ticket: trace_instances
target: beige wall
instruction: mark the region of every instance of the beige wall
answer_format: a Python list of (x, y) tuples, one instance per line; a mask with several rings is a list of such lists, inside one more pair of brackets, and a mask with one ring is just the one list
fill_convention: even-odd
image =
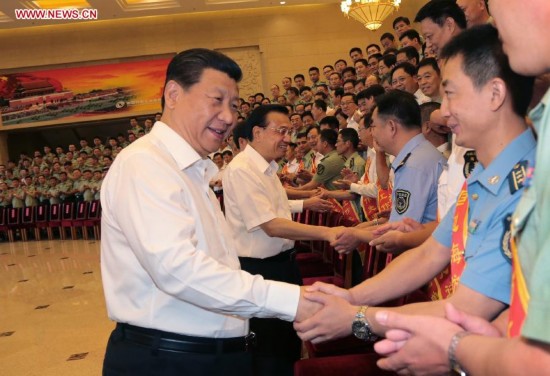
[[(358, 46), (364, 49), (370, 43), (379, 41), (380, 34), (391, 30), (391, 21), (399, 14), (413, 19), (416, 12), (425, 1), (419, 0), (404, 1), (398, 14), (391, 15), (380, 30), (376, 32), (367, 31), (359, 22), (344, 17), (337, 4), (278, 7), (255, 10), (218, 12), (93, 22), (19, 29), (0, 30), (0, 43), (1, 47), (0, 72), (20, 71), (27, 67), (42, 67), (62, 64), (68, 66), (90, 61), (123, 59), (131, 57), (172, 53), (193, 47), (222, 48), (257, 46), (260, 52), (263, 76), (258, 90), (267, 93), (271, 83), (280, 83), (282, 77), (302, 73), (307, 76), (307, 69), (313, 65), (321, 66), (332, 63), (339, 58), (349, 59), (348, 52), (351, 47)], [(242, 92), (243, 96), (250, 93)]]

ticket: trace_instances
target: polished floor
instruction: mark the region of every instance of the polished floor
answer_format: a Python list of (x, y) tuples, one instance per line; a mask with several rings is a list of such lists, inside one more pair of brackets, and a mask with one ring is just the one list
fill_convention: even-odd
[(100, 375), (106, 342), (114, 324), (108, 320), (102, 290), (99, 262), (99, 242), (91, 240), (0, 242), (0, 376), (52, 376), (73, 375), (77, 376)]

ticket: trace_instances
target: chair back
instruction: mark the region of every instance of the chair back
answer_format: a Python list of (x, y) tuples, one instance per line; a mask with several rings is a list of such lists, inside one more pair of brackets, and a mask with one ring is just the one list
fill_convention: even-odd
[(77, 205), (76, 212), (74, 218), (77, 220), (83, 220), (87, 218), (88, 210), (88, 205), (89, 203), (85, 201), (80, 201), (82, 202), (78, 202)]
[(95, 200), (91, 202), (88, 209), (88, 219), (99, 219), (100, 215), (101, 208), (101, 204), (99, 200)]
[(22, 223), (25, 224), (32, 224), (34, 221), (34, 213), (35, 207), (33, 206), (28, 206), (22, 209)]
[(60, 221), (61, 219), (61, 204), (52, 204), (51, 206), (50, 204), (49, 216), (49, 220), (52, 221)]
[(36, 206), (35, 221), (36, 222), (46, 222), (48, 219), (48, 206), (43, 204)]
[(61, 205), (62, 211), (61, 216), (62, 220), (72, 220), (74, 217), (74, 203), (70, 202), (65, 202)]
[(11, 226), (20, 224), (21, 212), (21, 208), (9, 208), (8, 211), (8, 216), (7, 220), (9, 225)]

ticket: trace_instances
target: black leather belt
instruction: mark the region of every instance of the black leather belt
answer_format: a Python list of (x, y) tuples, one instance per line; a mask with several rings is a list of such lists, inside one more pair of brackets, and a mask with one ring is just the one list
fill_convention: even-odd
[(208, 353), (212, 354), (221, 353), (242, 352), (251, 351), (256, 344), (255, 335), (252, 331), (249, 335), (243, 337), (221, 338), (210, 338), (189, 336), (165, 332), (158, 330), (139, 327), (127, 324), (117, 323), (116, 330), (121, 332), (124, 338), (128, 341), (160, 350), (191, 353)]
[(239, 257), (239, 259), (245, 259), (254, 262), (271, 262), (278, 263), (285, 262), (294, 261), (295, 259), (296, 252), (294, 248), (290, 249), (282, 252), (274, 256), (269, 257), (261, 259), (260, 258), (250, 257)]

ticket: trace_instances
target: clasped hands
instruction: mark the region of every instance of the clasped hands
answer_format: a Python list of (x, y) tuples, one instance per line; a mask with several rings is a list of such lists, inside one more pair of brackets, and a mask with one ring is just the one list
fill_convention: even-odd
[(377, 250), (391, 253), (401, 250), (400, 242), (404, 233), (420, 230), (423, 225), (409, 218), (406, 218), (401, 221), (386, 223), (375, 228), (371, 228), (367, 226), (363, 226), (346, 228), (338, 233), (336, 240), (330, 243), (339, 253), (348, 253), (356, 249), (360, 242), (367, 242), (372, 246), (376, 246)]
[(353, 297), (349, 290), (343, 289), (333, 285), (320, 282), (317, 282), (311, 286), (302, 287), (299, 308), (294, 327), (301, 339), (305, 341), (309, 341), (316, 343), (338, 338), (351, 334), (351, 325), (358, 308), (352, 305)]
[[(448, 374), (450, 370), (448, 351), (452, 337), (459, 332), (466, 331), (475, 334), (490, 337), (502, 337), (503, 333), (493, 324), (482, 318), (468, 314), (447, 303), (445, 310), (445, 318), (421, 315), (409, 315), (388, 311), (379, 311), (374, 315), (377, 323), (388, 328), (384, 339), (374, 345), (375, 351), (386, 357), (376, 362), (380, 368), (396, 372), (401, 375), (439, 375)], [(308, 311), (304, 310), (297, 315), (294, 327), (301, 340), (317, 343), (340, 338), (352, 334), (351, 326), (360, 303), (355, 301), (352, 291), (318, 281), (313, 286), (302, 287), (301, 305), (310, 307)]]
[(374, 348), (376, 352), (386, 357), (376, 362), (380, 368), (396, 372), (401, 375), (440, 375), (449, 374), (450, 368), (448, 353), (452, 337), (459, 332), (465, 331), (488, 337), (499, 337), (503, 335), (496, 326), (482, 318), (470, 315), (454, 307), (450, 302), (445, 305), (445, 318), (419, 315), (408, 315), (385, 311), (378, 311), (375, 316), (377, 322), (389, 328), (385, 339), (375, 344)]

